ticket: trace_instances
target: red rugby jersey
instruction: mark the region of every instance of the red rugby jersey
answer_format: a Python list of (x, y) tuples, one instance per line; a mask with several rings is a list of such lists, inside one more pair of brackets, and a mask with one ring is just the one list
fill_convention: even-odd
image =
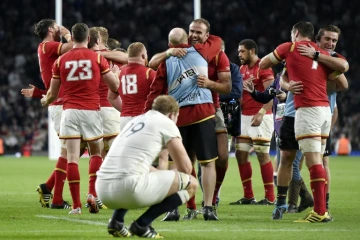
[[(100, 107), (112, 107), (111, 103), (109, 102), (107, 97), (108, 95), (108, 87), (104, 81), (100, 81), (99, 91), (100, 99)], [(117, 62), (111, 61), (113, 60), (108, 60), (109, 65), (113, 65), (114, 64), (118, 66), (120, 68), (124, 65), (122, 64)], [(111, 51), (107, 49), (101, 49), (103, 50), (98, 50), (101, 51)]]
[(327, 78), (331, 71), (330, 69), (323, 65), (314, 61), (307, 57), (301, 55), (297, 50), (297, 46), (300, 44), (311, 44), (315, 49), (323, 54), (330, 55), (327, 51), (320, 49), (317, 44), (311, 41), (302, 41), (294, 43), (289, 42), (279, 45), (273, 52), (276, 58), (280, 61), (285, 60), (289, 81), (301, 81), (303, 84), (303, 93), (294, 95), (294, 102), (295, 108), (304, 107), (329, 106), (329, 103), (326, 90)]
[(150, 86), (155, 78), (155, 71), (151, 69), (140, 64), (134, 63), (129, 63), (129, 64), (121, 68), (121, 72), (119, 77), (120, 81), (120, 85), (118, 91), (120, 96), (122, 100), (122, 109), (121, 116), (137, 116), (142, 114), (145, 104), (148, 95), (150, 91)]
[[(240, 73), (241, 73), (243, 77), (243, 81), (247, 81), (249, 79), (254, 77), (255, 79), (254, 81), (253, 79), (254, 88), (260, 92), (266, 91), (265, 90), (263, 83), (269, 81), (274, 80), (274, 74), (272, 69), (271, 68), (267, 69), (260, 69), (259, 67), (260, 57), (253, 67), (250, 68), (248, 65), (241, 65), (240, 68)], [(263, 104), (256, 101), (255, 101), (247, 91), (243, 91), (242, 100), (242, 114), (245, 115), (254, 115), (258, 113), (261, 108), (262, 108)], [(273, 110), (269, 109), (266, 113), (267, 114), (271, 114)]]
[(106, 59), (92, 50), (85, 48), (73, 48), (68, 52), (61, 56), (53, 65), (53, 78), (60, 78), (64, 93), (64, 100), (63, 109), (99, 110), (100, 106), (99, 85), (102, 80), (100, 76), (110, 72), (109, 65)]
[[(54, 41), (46, 41), (40, 43), (37, 50), (38, 54), (39, 64), (41, 76), (43, 82), (46, 89), (45, 91), (41, 90), (40, 92), (37, 91), (39, 96), (33, 96), (42, 98), (41, 97), (42, 94), (46, 94), (47, 90), (50, 88), (50, 84), (52, 76), (52, 67), (57, 58), (60, 56), (61, 52), (62, 43)], [(61, 86), (59, 92), (57, 99), (50, 105), (62, 105), (63, 103), (63, 90)]]

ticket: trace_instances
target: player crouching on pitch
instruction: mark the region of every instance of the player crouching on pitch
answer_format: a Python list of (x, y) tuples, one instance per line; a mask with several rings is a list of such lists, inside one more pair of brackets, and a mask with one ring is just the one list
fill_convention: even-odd
[[(108, 224), (108, 233), (116, 237), (129, 237), (133, 235), (149, 238), (164, 238), (151, 227), (151, 223), (159, 216), (187, 202), (196, 193), (198, 186), (197, 180), (191, 174), (192, 164), (183, 145), (181, 136), (176, 124), (179, 113), (179, 105), (173, 97), (163, 95), (156, 98), (150, 111), (135, 118), (125, 125), (122, 131), (115, 139), (105, 159), (97, 173), (96, 190), (99, 197), (108, 208), (115, 210)], [(153, 162), (166, 147), (178, 171), (170, 170), (158, 170), (151, 166)], [(129, 231), (124, 225), (124, 217), (129, 209), (135, 209), (145, 207), (151, 207), (129, 226)]]

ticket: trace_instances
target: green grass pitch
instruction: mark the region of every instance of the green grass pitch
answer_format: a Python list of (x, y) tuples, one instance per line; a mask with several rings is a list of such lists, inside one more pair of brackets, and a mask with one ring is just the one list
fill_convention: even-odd
[[(282, 220), (276, 221), (271, 220), (271, 213), (274, 206), (230, 206), (229, 202), (237, 200), (243, 196), (236, 160), (232, 157), (229, 161), (229, 168), (221, 192), (221, 199), (219, 207), (219, 221), (205, 222), (200, 214), (194, 221), (161, 222), (161, 217), (154, 221), (153, 227), (167, 239), (265, 239), (314, 239), (318, 240), (345, 239), (360, 239), (360, 192), (359, 188), (360, 180), (360, 157), (331, 157), (330, 163), (332, 174), (330, 201), (330, 211), (335, 221), (328, 223), (296, 223), (292, 221), (302, 217), (307, 213), (291, 214), (286, 214)], [(0, 239), (109, 239), (106, 229), (107, 222), (112, 214), (112, 210), (100, 210), (99, 214), (90, 214), (84, 207), (82, 215), (68, 215), (68, 210), (53, 210), (40, 207), (36, 190), (38, 184), (45, 182), (55, 166), (55, 161), (50, 161), (43, 157), (17, 158), (2, 156), (0, 160)], [(253, 177), (253, 185), (257, 200), (263, 199), (264, 193), (258, 162), (252, 155)], [(88, 179), (87, 169), (88, 165), (88, 159), (80, 159), (81, 180), (81, 197), (84, 204), (87, 191)], [(126, 225), (128, 225), (140, 215), (145, 209), (129, 211), (126, 217)], [(72, 202), (66, 182), (64, 190), (64, 199)], [(302, 170), (303, 177), (308, 183), (309, 175), (307, 169)], [(196, 201), (199, 207), (201, 200), (201, 191), (198, 191)], [(182, 214), (186, 211), (183, 205), (180, 210)]]

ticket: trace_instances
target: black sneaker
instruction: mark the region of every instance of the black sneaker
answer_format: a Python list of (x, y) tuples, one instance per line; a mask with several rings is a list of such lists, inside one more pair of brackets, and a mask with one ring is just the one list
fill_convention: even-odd
[(205, 221), (211, 220), (215, 220), (215, 221), (219, 220), (217, 216), (212, 207), (204, 207), (203, 210), (203, 216)]
[(180, 214), (178, 208), (177, 208), (172, 211), (167, 212), (165, 216), (161, 221), (179, 221), (180, 217)]
[(288, 207), (287, 213), (297, 213), (298, 211), (298, 210), (297, 206), (293, 204), (289, 204)]
[(50, 204), (50, 199), (52, 198), (52, 194), (48, 189), (45, 183), (43, 183), (38, 186), (36, 190), (38, 192), (39, 196), (39, 202), (40, 202), (42, 207), (47, 208), (49, 208)]
[(128, 229), (126, 228), (122, 222), (117, 221), (114, 219), (110, 219), (107, 228), (107, 230), (109, 234), (115, 237), (130, 237), (132, 236)]
[(257, 202), (255, 198), (250, 198), (252, 199), (247, 198), (243, 197), (245, 198), (242, 198), (237, 201), (229, 203), (229, 205), (256, 205), (257, 203)]
[(67, 201), (63, 201), (63, 204), (57, 205), (59, 204), (53, 204), (53, 202), (50, 206), (51, 209), (72, 209), (72, 207)]
[(197, 218), (197, 214), (198, 214), (197, 210), (193, 209), (187, 208), (185, 215), (183, 216), (183, 220), (192, 220)]
[(138, 226), (138, 225), (135, 220), (131, 225), (130, 224), (129, 230), (131, 233), (132, 234), (140, 237), (147, 238), (151, 238), (160, 239), (164, 238), (164, 237), (156, 232), (151, 226), (143, 227)]
[(256, 204), (261, 205), (275, 205), (276, 204), (276, 200), (275, 200), (272, 202), (270, 201), (266, 198), (265, 198), (261, 200)]

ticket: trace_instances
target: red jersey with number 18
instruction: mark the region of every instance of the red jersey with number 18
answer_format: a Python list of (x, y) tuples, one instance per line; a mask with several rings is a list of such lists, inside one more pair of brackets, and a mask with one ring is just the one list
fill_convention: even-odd
[(275, 57), (280, 61), (285, 60), (289, 80), (300, 81), (303, 83), (303, 93), (294, 95), (294, 100), (295, 108), (304, 107), (329, 106), (326, 88), (328, 75), (331, 73), (331, 70), (323, 65), (307, 57), (301, 55), (297, 50), (297, 46), (301, 44), (305, 45), (310, 44), (318, 51), (322, 54), (329, 55), (329, 53), (319, 48), (314, 42), (308, 41), (293, 42), (295, 43), (290, 42), (284, 43), (278, 46), (273, 52)]
[(140, 64), (134, 63), (129, 63), (129, 64), (121, 68), (120, 79), (120, 85), (118, 91), (123, 103), (122, 108), (121, 117), (132, 116), (137, 116), (142, 114), (145, 104), (148, 95), (150, 91), (150, 86), (154, 80), (156, 72), (153, 70)]
[(92, 50), (85, 48), (73, 48), (68, 52), (61, 56), (53, 65), (53, 78), (61, 79), (61, 83), (64, 90), (64, 100), (63, 109), (99, 110), (100, 108), (99, 85), (101, 80), (101, 76), (109, 72), (109, 65), (106, 59)]

